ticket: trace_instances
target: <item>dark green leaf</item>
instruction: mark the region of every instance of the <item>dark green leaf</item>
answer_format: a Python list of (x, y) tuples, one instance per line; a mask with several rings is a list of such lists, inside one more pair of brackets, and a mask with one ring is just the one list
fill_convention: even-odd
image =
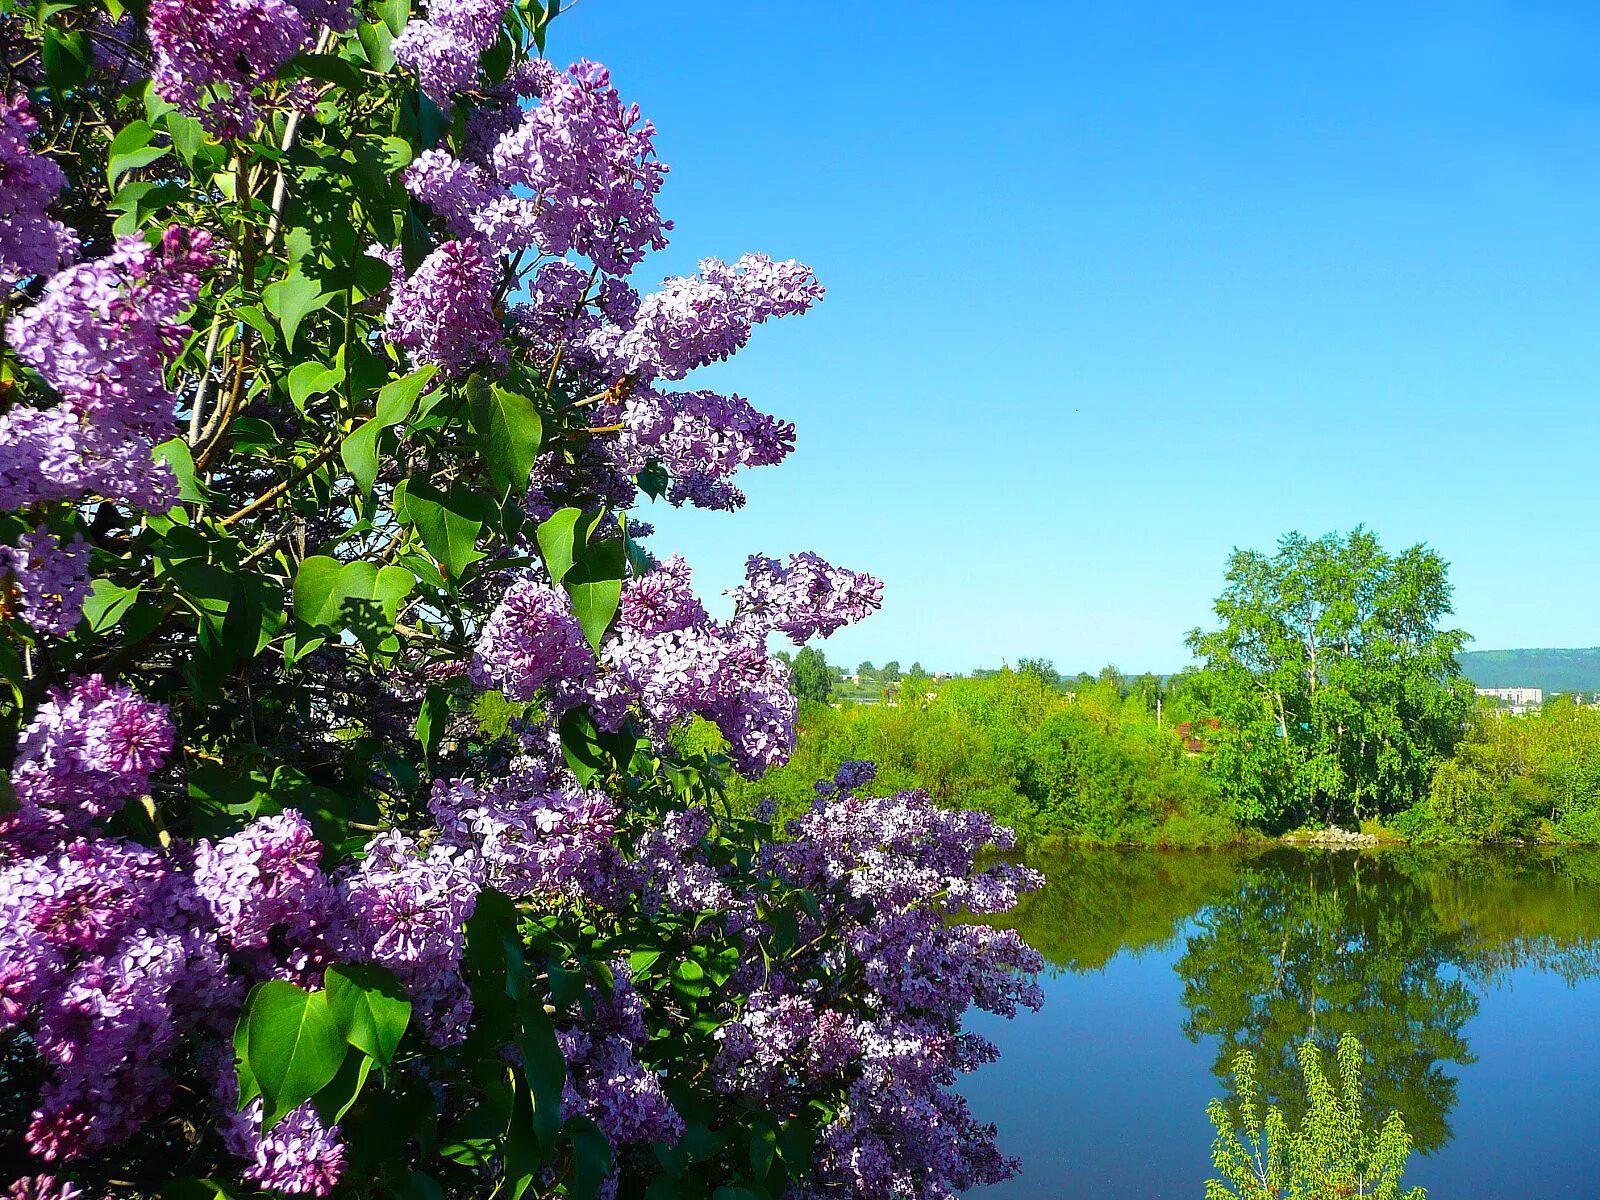
[(572, 1143), (573, 1155), (572, 1173), (568, 1185), (568, 1195), (578, 1200), (593, 1200), (604, 1180), (610, 1176), (613, 1164), (610, 1140), (590, 1118), (579, 1116), (567, 1121), (563, 1130)]
[(475, 376), (468, 383), (468, 396), (472, 423), (481, 440), (479, 449), (497, 486), (519, 495), (526, 490), (529, 478), (542, 438), (542, 423), (532, 399), (499, 386), (487, 384)]
[(397, 514), (416, 528), (430, 554), (442, 565), (450, 578), (458, 580), (472, 563), (486, 556), (475, 545), (484, 528), (482, 501), (478, 494), (465, 487), (454, 487), (447, 493), (439, 492), (423, 479), (413, 478), (396, 492), (394, 503)]
[(519, 1006), (521, 1021), (520, 1047), (524, 1074), (531, 1094), (533, 1106), (532, 1123), (535, 1134), (543, 1145), (550, 1146), (561, 1124), (561, 1097), (566, 1078), (566, 1062), (541, 997), (530, 993), (523, 997)]
[(85, 599), (83, 611), (91, 629), (98, 634), (114, 628), (139, 595), (141, 589), (119, 586), (104, 578), (96, 578), (93, 582), (90, 596)]
[(156, 460), (166, 462), (172, 469), (178, 481), (180, 500), (193, 503), (203, 503), (207, 498), (202, 486), (196, 476), (196, 468), (191, 450), (186, 441), (179, 436), (160, 443), (153, 449)]

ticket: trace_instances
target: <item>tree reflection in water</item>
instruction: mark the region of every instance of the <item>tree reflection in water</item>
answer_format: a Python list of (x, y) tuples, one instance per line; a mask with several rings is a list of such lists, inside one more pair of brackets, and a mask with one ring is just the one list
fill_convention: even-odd
[(1483, 990), (1499, 986), (1514, 968), (1531, 966), (1557, 973), (1573, 983), (1600, 973), (1600, 852), (1273, 851), (1259, 852), (1080, 851), (1029, 858), (1050, 882), (1019, 909), (1013, 920), (1057, 970), (1096, 971), (1117, 954), (1172, 947), (1181, 983), (1185, 1034), (1215, 1044), (1214, 1072), (1225, 1081), (1234, 1053), (1246, 1047), (1257, 1056), (1264, 1095), (1294, 1115), (1303, 1099), (1295, 1048), (1309, 1037), (1332, 1047), (1344, 1033), (1355, 1033), (1369, 1053), (1368, 1088), (1375, 1113), (1400, 1108), (1419, 1150), (1431, 1152), (1447, 1144), (1458, 1085), (1454, 1068), (1474, 1061), (1465, 1033)]

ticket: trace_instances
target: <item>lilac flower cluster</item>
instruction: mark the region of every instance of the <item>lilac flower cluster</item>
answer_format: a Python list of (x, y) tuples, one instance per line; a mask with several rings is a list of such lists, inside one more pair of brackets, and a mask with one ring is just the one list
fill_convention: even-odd
[(582, 788), (558, 762), (559, 751), (516, 759), (503, 777), (482, 786), (460, 779), (435, 781), (429, 808), (440, 830), (441, 843), (472, 853), (482, 862), (487, 883), (509, 896), (611, 902), (627, 891), (625, 868), (613, 842), (618, 816), (614, 802), (601, 791)]
[(75, 535), (70, 544), (63, 544), (43, 526), (21, 536), (16, 548), (0, 546), (0, 577), (8, 576), (19, 597), (22, 619), (37, 632), (63, 637), (70, 633), (80, 617), (83, 603), (90, 591), (88, 546), (80, 536)]
[(594, 658), (565, 590), (527, 579), (511, 585), (479, 633), (470, 676), (479, 687), (496, 687), (514, 700), (530, 700), (546, 685), (556, 683), (568, 699), (575, 699), (594, 677)]
[(583, 59), (549, 81), (537, 105), (527, 111), (520, 124), (497, 141), (492, 156), (498, 180), (505, 188), (526, 188), (538, 197), (538, 246), (544, 253), (558, 257), (574, 250), (609, 275), (625, 275), (639, 264), (647, 250), (664, 248), (671, 223), (662, 218), (654, 202), (668, 168), (654, 157), (654, 125), (641, 117), (638, 106), (623, 104), (605, 67)]
[(483, 363), (503, 361), (502, 327), (494, 307), (493, 296), (499, 280), (499, 269), (478, 244), (468, 241), (447, 241), (430, 253), (413, 275), (395, 285), (385, 319), (389, 340), (408, 351), (415, 365), (434, 364), (447, 374), (458, 374)]
[(742, 468), (777, 465), (794, 449), (794, 424), (758, 412), (743, 398), (701, 390), (682, 393), (663, 393), (644, 385), (633, 392), (622, 407), (616, 459), (624, 470), (636, 475), (657, 461), (669, 472), (672, 482), (667, 498), (671, 503), (727, 511), (742, 507), (745, 495), (728, 480)]
[(424, 853), (397, 831), (374, 837), (362, 861), (330, 877), (320, 867), (322, 848), (304, 817), (293, 811), (262, 818), (233, 836), (157, 850), (98, 833), (97, 824), (149, 787), (173, 748), (173, 726), (164, 708), (94, 675), (53, 692), (21, 736), (11, 777), (19, 806), (0, 825), (0, 1029), (26, 1028), (48, 1072), (25, 1140), (44, 1161), (69, 1160), (127, 1137), (174, 1095), (173, 1054), (191, 1039), (219, 1065), (212, 1084), (227, 1144), (245, 1160), (244, 1175), (278, 1191), (324, 1195), (342, 1175), (344, 1158), (337, 1128), (324, 1128), (307, 1107), (263, 1135), (258, 1102), (237, 1117), (226, 1041), (251, 983), (275, 977), (315, 987), (330, 962), (375, 962), (390, 968), (411, 991), (422, 1031), (441, 1045), (460, 1038), (470, 1005), (460, 971), (462, 924), (472, 911), (484, 870), (474, 849), (440, 843)]
[(697, 714), (715, 723), (729, 741), (731, 755), (741, 772), (754, 776), (787, 759), (794, 746), (793, 724), (798, 705), (789, 689), (787, 665), (767, 656), (753, 629), (734, 630), (710, 619), (691, 589), (688, 563), (675, 556), (655, 571), (627, 581), (613, 634), (601, 647), (602, 674), (590, 699), (591, 708), (602, 727), (617, 729), (630, 711), (637, 711), (649, 732), (663, 742), (674, 727)]
[(130, 797), (143, 794), (173, 746), (174, 730), (164, 707), (143, 700), (125, 686), (109, 685), (99, 676), (91, 676), (64, 688), (53, 688), (19, 739), (10, 779), (17, 799), (17, 811), (0, 818), (0, 840), (31, 853), (91, 829), (96, 822), (118, 809)]
[(417, 73), (422, 93), (448, 113), (456, 93), (470, 89), (477, 81), (480, 56), (495, 43), (510, 0), (437, 0), (429, 5), (427, 19), (413, 19), (392, 44), (396, 61)]
[(0, 508), (17, 508), (40, 502), (78, 499), (90, 494), (147, 509), (167, 508), (176, 498), (171, 469), (154, 461), (150, 449), (173, 426), (175, 398), (165, 382), (163, 370), (175, 358), (189, 329), (178, 320), (194, 304), (199, 285), (198, 272), (210, 264), (209, 234), (173, 226), (154, 247), (134, 237), (121, 238), (109, 256), (62, 270), (50, 279), (39, 302), (10, 320), (6, 332), (20, 359), (36, 368), (63, 399), (53, 410), (15, 407), (0, 417)]
[(594, 1015), (582, 1025), (557, 1034), (568, 1068), (562, 1103), (563, 1114), (587, 1116), (594, 1121), (616, 1147), (643, 1143), (676, 1141), (684, 1132), (684, 1123), (668, 1099), (656, 1074), (639, 1063), (637, 1055), (648, 1042), (643, 1003), (636, 991), (626, 962), (612, 964), (616, 982), (608, 997), (591, 985), (588, 998)]
[(668, 278), (660, 290), (641, 299), (629, 325), (607, 324), (589, 339), (588, 350), (618, 374), (632, 375), (642, 379), (680, 379), (693, 369), (726, 359), (748, 342), (754, 326), (777, 317), (802, 314), (825, 294), (810, 267), (795, 260), (776, 262), (764, 255), (745, 254), (731, 267), (716, 258), (701, 261), (699, 275)]
[[(1043, 962), (1013, 931), (963, 924), (958, 918), (971, 902), (984, 911), (1001, 911), (1015, 903), (1019, 891), (1041, 883), (1032, 872), (1004, 863), (976, 870), (976, 855), (988, 845), (1009, 846), (1012, 838), (985, 814), (941, 811), (920, 791), (875, 798), (859, 792), (871, 781), (870, 764), (850, 763), (820, 789), (816, 807), (791, 827), (792, 840), (769, 847), (767, 868), (791, 886), (807, 888), (820, 904), (819, 916), (804, 918), (799, 941), (818, 946), (813, 954), (790, 957), (771, 970), (746, 970), (749, 999), (737, 1019), (722, 1027), (715, 1071), (721, 1088), (774, 1111), (791, 1111), (815, 1096), (845, 1091), (846, 1101), (822, 1133), (812, 1177), (800, 1194), (885, 1199), (947, 1200), (967, 1188), (1000, 1181), (1016, 1169), (995, 1147), (993, 1127), (979, 1124), (952, 1088), (958, 1075), (993, 1057), (993, 1045), (960, 1029), (969, 1005), (1005, 1015), (1041, 1004), (1042, 994), (1032, 978)], [(746, 930), (752, 940), (766, 931), (752, 916)], [(840, 953), (853, 965), (843, 975), (835, 969)]]
[(153, 58), (152, 79), (157, 93), (189, 115), (196, 116), (218, 136), (237, 136), (252, 130), (262, 114), (253, 93), (274, 80), (282, 66), (298, 52), (311, 46), (319, 24), (338, 30), (348, 29), (354, 17), (349, 0), (153, 0), (146, 27)]
[(776, 559), (751, 555), (746, 564), (746, 582), (733, 592), (737, 613), (735, 624), (742, 628), (783, 633), (798, 647), (813, 637), (828, 637), (839, 629), (866, 618), (882, 606), (882, 583), (867, 574), (834, 567), (812, 552), (791, 555), (787, 568)]
[(55, 161), (33, 152), (28, 141), (39, 127), (25, 95), (9, 101), (0, 93), (0, 203), (0, 298), (4, 298), (18, 282), (32, 276), (48, 276), (77, 255), (77, 240), (65, 226), (47, 215), (47, 210), (68, 181)]
[(340, 881), (342, 922), (338, 948), (344, 961), (373, 962), (392, 971), (410, 994), (418, 1022), (431, 1041), (442, 1047), (463, 1038), (471, 1008), (470, 994), (459, 968), (464, 947), (462, 927), (473, 911), (483, 880), (483, 865), (470, 850), (436, 844), (425, 851), (404, 834), (393, 830), (374, 836), (357, 868)]
[(868, 576), (833, 568), (815, 555), (796, 555), (787, 570), (773, 560), (753, 559), (749, 583), (735, 594), (740, 608), (732, 623), (715, 622), (692, 591), (689, 565), (677, 556), (624, 582), (615, 625), (600, 649), (598, 674), (564, 592), (529, 580), (514, 585), (482, 628), (475, 653), (472, 678), (479, 686), (499, 688), (513, 699), (528, 700), (544, 692), (558, 711), (585, 702), (603, 729), (616, 730), (634, 712), (656, 740), (664, 742), (672, 729), (697, 714), (715, 723), (730, 743), (731, 755), (741, 772), (755, 776), (786, 759), (794, 744), (793, 724), (797, 711), (785, 663), (765, 654), (766, 635), (777, 629), (800, 641), (829, 633), (877, 609), (882, 585)]

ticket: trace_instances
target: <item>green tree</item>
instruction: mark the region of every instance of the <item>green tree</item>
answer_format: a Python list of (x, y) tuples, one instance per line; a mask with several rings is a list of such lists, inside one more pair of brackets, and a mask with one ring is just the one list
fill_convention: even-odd
[(908, 674), (914, 677), (925, 677), (927, 673), (920, 661), (914, 661), (909, 669)]
[(834, 673), (821, 651), (808, 646), (799, 650), (792, 663), (790, 687), (795, 696), (803, 702), (827, 703), (831, 696)]
[(886, 663), (882, 669), (882, 676), (886, 682), (897, 682), (901, 677), (901, 672), (898, 660), (891, 660)]
[(857, 670), (857, 675), (864, 679), (875, 671), (874, 666), (870, 660), (864, 660), (858, 664)]
[(1363, 1049), (1356, 1037), (1344, 1035), (1337, 1046), (1334, 1075), (1330, 1077), (1321, 1050), (1314, 1041), (1303, 1043), (1298, 1052), (1307, 1101), (1305, 1117), (1293, 1131), (1279, 1107), (1262, 1107), (1254, 1056), (1244, 1049), (1232, 1061), (1237, 1100), (1237, 1120), (1222, 1101), (1213, 1099), (1207, 1113), (1214, 1127), (1213, 1163), (1225, 1179), (1206, 1181), (1206, 1200), (1334, 1200), (1341, 1197), (1369, 1197), (1373, 1200), (1425, 1200), (1426, 1193), (1420, 1187), (1401, 1193), (1401, 1179), (1412, 1148), (1402, 1113), (1392, 1110), (1376, 1129), (1367, 1118), (1362, 1075)]
[(1224, 591), (1214, 606), (1222, 626), (1210, 632), (1192, 631), (1187, 641), (1212, 677), (1210, 691), (1223, 727), (1215, 765), (1239, 819), (1270, 825), (1309, 819), (1329, 821), (1384, 815), (1410, 806), (1426, 793), (1433, 771), (1458, 741), (1473, 696), (1455, 658), (1468, 636), (1439, 624), (1452, 610), (1447, 565), (1437, 553), (1419, 544), (1391, 557), (1372, 534), (1359, 526), (1346, 537), (1331, 533), (1314, 541), (1291, 532), (1272, 556), (1236, 548), (1229, 561)]

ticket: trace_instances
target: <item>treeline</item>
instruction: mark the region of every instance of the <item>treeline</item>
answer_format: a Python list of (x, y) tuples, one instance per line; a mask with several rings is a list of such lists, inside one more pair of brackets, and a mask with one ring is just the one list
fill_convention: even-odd
[[(800, 814), (815, 799), (814, 784), (849, 759), (875, 759), (883, 788), (923, 788), (942, 804), (986, 810), (1016, 828), (1026, 843), (1066, 842), (1187, 847), (1245, 842), (1281, 833), (1302, 815), (1260, 820), (1253, 800), (1232, 794), (1216, 752), (1227, 734), (1216, 727), (1214, 687), (1205, 674), (1126, 676), (1109, 666), (1096, 675), (1062, 676), (1046, 660), (1024, 660), (1019, 666), (938, 681), (922, 675), (901, 677), (889, 704), (804, 701), (792, 761), (756, 782), (732, 781), (731, 796), (742, 808), (773, 797), (783, 819)], [(1420, 800), (1364, 819), (1366, 830), (1422, 844), (1533, 843), (1600, 845), (1600, 708), (1557, 697), (1536, 712), (1514, 717), (1485, 707), (1472, 711), (1452, 754), (1437, 764)], [(705, 728), (688, 737), (715, 749), (715, 731)]]
[(1395, 819), (1395, 829), (1415, 842), (1449, 844), (1487, 842), (1545, 842), (1600, 845), (1600, 706), (1575, 704), (1569, 697), (1555, 697), (1536, 712), (1514, 717), (1481, 708), (1471, 716), (1466, 735), (1433, 774), (1426, 798)]
[(940, 803), (988, 810), (1028, 839), (1177, 846), (1215, 845), (1307, 828), (1353, 830), (1427, 843), (1532, 842), (1600, 844), (1600, 709), (1557, 700), (1536, 714), (1516, 717), (1484, 710), (1457, 659), (1469, 636), (1445, 623), (1453, 608), (1446, 562), (1422, 544), (1392, 554), (1360, 527), (1346, 535), (1284, 536), (1271, 554), (1236, 549), (1230, 557), (1211, 630), (1194, 629), (1186, 639), (1198, 664), (1175, 677), (1125, 676), (1109, 666), (1097, 676), (1062, 677), (1047, 660), (941, 681), (860, 664), (849, 691), (816, 648), (804, 648), (793, 659), (793, 687), (803, 706), (798, 749), (790, 764), (756, 784), (734, 784), (740, 802), (771, 795), (789, 816), (810, 804), (812, 780), (828, 777), (846, 759), (876, 759), (884, 786), (927, 789)]
[(1107, 667), (1098, 678), (1065, 680), (1040, 660), (1017, 669), (936, 683), (925, 676), (905, 676), (890, 704), (803, 703), (797, 750), (789, 763), (755, 783), (733, 782), (734, 801), (747, 806), (769, 796), (778, 802), (780, 817), (794, 816), (812, 805), (814, 780), (831, 776), (842, 760), (876, 760), (880, 787), (925, 789), (942, 804), (989, 810), (1030, 842), (1057, 839), (1095, 843), (1194, 846), (1233, 842), (1249, 835), (1231, 816), (1203, 757), (1188, 749), (1185, 734), (1205, 719), (1179, 679), (1164, 684), (1153, 675), (1132, 680)]

